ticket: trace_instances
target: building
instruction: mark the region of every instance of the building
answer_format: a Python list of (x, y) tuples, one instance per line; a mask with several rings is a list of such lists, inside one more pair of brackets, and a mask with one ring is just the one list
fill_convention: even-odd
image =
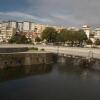
[(30, 26), (31, 27), (31, 31), (34, 32), (35, 26), (36, 24), (32, 22)]
[(35, 37), (38, 37), (36, 36), (41, 37), (41, 35), (43, 31), (47, 26), (48, 25), (39, 24), (31, 23), (31, 31)]
[(38, 37), (41, 37), (41, 35), (43, 31), (47, 26), (48, 25), (36, 24), (35, 26), (35, 30), (33, 30), (37, 33)]
[(9, 27), (12, 28), (17, 29), (17, 22), (15, 21), (8, 21)]
[(88, 39), (89, 39), (90, 33), (91, 33), (90, 28), (89, 26), (85, 25), (83, 25), (82, 28), (86, 34)]
[(31, 29), (31, 22), (25, 21), (23, 23), (23, 32), (29, 32)]
[(6, 39), (8, 42), (9, 38), (10, 40), (12, 36), (16, 33), (16, 29), (11, 27), (11, 28), (6, 29)]
[(23, 22), (17, 22), (17, 31), (22, 32), (23, 30)]
[(8, 42), (8, 41), (13, 35), (14, 34), (16, 33), (16, 29), (11, 27), (6, 26), (8, 27), (3, 26), (1, 27), (0, 36), (0, 42)]
[(1, 23), (1, 27), (5, 28), (9, 26), (9, 25), (8, 21), (4, 21)]
[(100, 39), (100, 28), (96, 28), (95, 31), (94, 39), (95, 38), (96, 39)]
[(78, 31), (80, 29), (76, 27), (69, 27), (66, 29), (71, 30)]

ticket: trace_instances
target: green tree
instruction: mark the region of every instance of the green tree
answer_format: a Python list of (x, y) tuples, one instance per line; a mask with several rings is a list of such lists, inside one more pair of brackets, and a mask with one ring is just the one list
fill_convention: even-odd
[(83, 30), (80, 30), (76, 32), (76, 40), (79, 42), (80, 46), (84, 43), (82, 42), (86, 42), (87, 38), (87, 36)]
[(60, 38), (62, 42), (70, 42), (71, 47), (72, 46), (77, 44), (75, 43), (77, 43), (81, 46), (83, 42), (87, 40), (87, 37), (83, 30), (79, 30), (79, 31), (72, 30), (62, 29), (60, 32), (59, 38), (60, 36), (59, 40), (60, 42)]
[(42, 41), (40, 37), (36, 37), (35, 40), (37, 42), (38, 42)]
[(32, 43), (31, 39), (27, 38), (26, 37), (25, 35), (21, 35), (17, 33), (18, 34), (16, 34), (13, 36), (12, 37), (8, 42), (11, 43), (23, 44)]
[(89, 45), (92, 45), (94, 43), (89, 39), (85, 42)]
[(55, 29), (51, 27), (47, 27), (42, 33), (42, 40), (46, 39), (48, 41), (46, 42), (52, 43), (57, 41), (57, 35), (58, 35), (56, 30)]
[(95, 44), (96, 45), (100, 45), (100, 40), (98, 39), (96, 39)]
[(79, 42), (82, 42), (87, 40), (87, 36), (83, 30), (80, 30), (78, 31), (80, 35), (79, 36), (79, 40), (78, 38)]

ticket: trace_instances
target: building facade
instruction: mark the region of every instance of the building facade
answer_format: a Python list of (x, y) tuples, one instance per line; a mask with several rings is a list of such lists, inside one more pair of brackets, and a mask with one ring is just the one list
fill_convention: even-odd
[(95, 38), (96, 39), (100, 39), (100, 28), (96, 28), (95, 31), (94, 39)]
[(90, 27), (86, 25), (83, 25), (82, 28), (86, 34), (88, 39), (89, 39), (91, 31), (90, 32)]

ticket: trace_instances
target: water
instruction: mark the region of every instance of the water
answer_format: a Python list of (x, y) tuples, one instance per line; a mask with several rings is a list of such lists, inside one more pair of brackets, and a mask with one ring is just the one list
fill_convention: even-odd
[(99, 71), (95, 71), (88, 69), (82, 69), (78, 67), (76, 68), (73, 66), (66, 64), (54, 64), (52, 65), (37, 65), (21, 67), (14, 68), (10, 68), (0, 71), (0, 100), (100, 100), (100, 73)]

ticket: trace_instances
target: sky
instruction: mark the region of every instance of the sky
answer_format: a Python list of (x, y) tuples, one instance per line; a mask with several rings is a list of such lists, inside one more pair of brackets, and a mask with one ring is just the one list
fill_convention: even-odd
[(92, 26), (99, 26), (100, 24), (100, 0), (0, 0), (0, 20), (10, 20), (25, 21), (29, 21), (36, 22), (40, 23), (53, 25), (68, 26), (80, 26), (84, 24), (86, 24)]

